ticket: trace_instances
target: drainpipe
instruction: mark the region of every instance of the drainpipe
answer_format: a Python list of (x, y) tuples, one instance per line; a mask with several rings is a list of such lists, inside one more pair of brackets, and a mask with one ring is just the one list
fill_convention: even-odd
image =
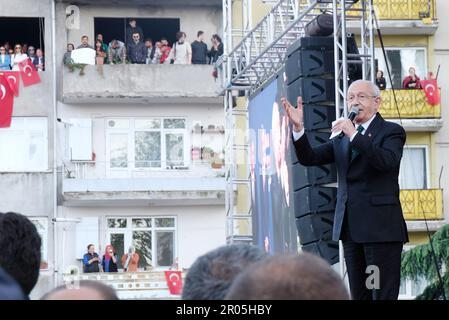
[(52, 34), (52, 71), (53, 107), (53, 116), (52, 120), (53, 124), (53, 198), (53, 246), (53, 279), (55, 288), (58, 284), (58, 275), (57, 242), (57, 225), (56, 223), (58, 215), (58, 207), (57, 202), (58, 196), (57, 192), (58, 192), (57, 184), (58, 180), (57, 173), (57, 102), (56, 62), (56, 0), (51, 0), (52, 4), (51, 22), (52, 24), (51, 28)]

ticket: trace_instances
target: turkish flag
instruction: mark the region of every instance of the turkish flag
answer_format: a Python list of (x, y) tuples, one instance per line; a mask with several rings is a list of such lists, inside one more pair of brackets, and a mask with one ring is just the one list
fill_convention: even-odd
[(432, 79), (428, 80), (421, 80), (420, 82), (423, 89), (425, 93), (427, 102), (432, 105), (436, 105), (440, 103), (440, 97), (438, 85), (436, 79)]
[(19, 66), (23, 83), (25, 87), (33, 85), (39, 83), (41, 80), (36, 68), (33, 64), (30, 59), (27, 59), (19, 63)]
[(182, 272), (180, 271), (165, 271), (165, 275), (168, 287), (169, 287), (170, 293), (170, 294), (177, 295), (181, 295), (182, 289)]
[(8, 82), (10, 87), (14, 94), (14, 96), (18, 97), (19, 95), (19, 89), (20, 75), (18, 72), (12, 71), (2, 71), (4, 72), (0, 72), (0, 75), (4, 75), (4, 76)]
[(0, 75), (0, 128), (8, 128), (10, 127), (13, 108), (13, 102), (14, 98), (13, 93), (7, 80), (4, 75)]

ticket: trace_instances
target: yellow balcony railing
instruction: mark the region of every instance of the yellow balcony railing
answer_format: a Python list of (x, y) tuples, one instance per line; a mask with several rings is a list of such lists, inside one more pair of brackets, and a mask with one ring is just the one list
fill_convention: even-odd
[[(432, 20), (436, 18), (435, 9), (435, 0), (374, 0), (373, 2), (377, 18), (383, 20), (421, 20), (424, 18), (429, 18)], [(360, 2), (352, 6), (355, 8), (360, 8)], [(351, 12), (347, 15), (358, 15), (359, 13), (355, 12)]]
[(442, 189), (423, 189), (419, 190), (403, 189), (400, 192), (400, 199), (405, 220), (439, 220), (443, 219), (443, 206)]
[[(432, 105), (427, 102), (424, 91), (419, 89), (414, 90), (412, 89), (395, 89), (396, 98), (398, 106), (396, 107), (393, 91), (394, 90), (388, 89), (381, 91), (382, 102), (380, 112), (384, 118), (441, 118), (441, 108), (440, 104), (436, 105)], [(398, 108), (400, 113), (398, 115)]]

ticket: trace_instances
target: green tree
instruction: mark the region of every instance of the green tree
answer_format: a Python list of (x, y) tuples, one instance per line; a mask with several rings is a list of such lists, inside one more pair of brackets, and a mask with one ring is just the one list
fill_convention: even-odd
[[(438, 300), (443, 299), (443, 294), (439, 280), (434, 256), (433, 256), (430, 242), (428, 243), (419, 245), (402, 254), (401, 267), (401, 275), (403, 279), (408, 279), (416, 281), (420, 277), (424, 277), (429, 283), (429, 284), (420, 295), (415, 298), (418, 300)], [(449, 272), (448, 268), (449, 264), (449, 223), (438, 230), (435, 234), (431, 236), (433, 247), (435, 251), (437, 261), (440, 265), (439, 271), (443, 281), (444, 291), (447, 297), (449, 293)]]

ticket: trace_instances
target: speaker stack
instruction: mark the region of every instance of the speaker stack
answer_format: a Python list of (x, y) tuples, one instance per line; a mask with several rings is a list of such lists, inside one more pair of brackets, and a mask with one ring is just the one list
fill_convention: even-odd
[[(332, 37), (312, 36), (314, 37), (303, 37), (290, 46), (287, 52), (286, 68), (288, 101), (296, 105), (297, 97), (301, 96), (303, 100), (304, 123), (305, 133), (313, 147), (329, 141), (331, 124), (335, 119), (334, 43)], [(338, 243), (332, 240), (332, 233), (334, 213), (336, 201), (336, 188), (325, 186), (337, 182), (336, 168), (334, 164), (306, 167), (301, 165), (293, 150), (292, 155), (292, 165), (295, 217), (301, 246), (304, 251), (311, 252), (325, 259), (331, 264), (338, 262), (339, 256)]]

